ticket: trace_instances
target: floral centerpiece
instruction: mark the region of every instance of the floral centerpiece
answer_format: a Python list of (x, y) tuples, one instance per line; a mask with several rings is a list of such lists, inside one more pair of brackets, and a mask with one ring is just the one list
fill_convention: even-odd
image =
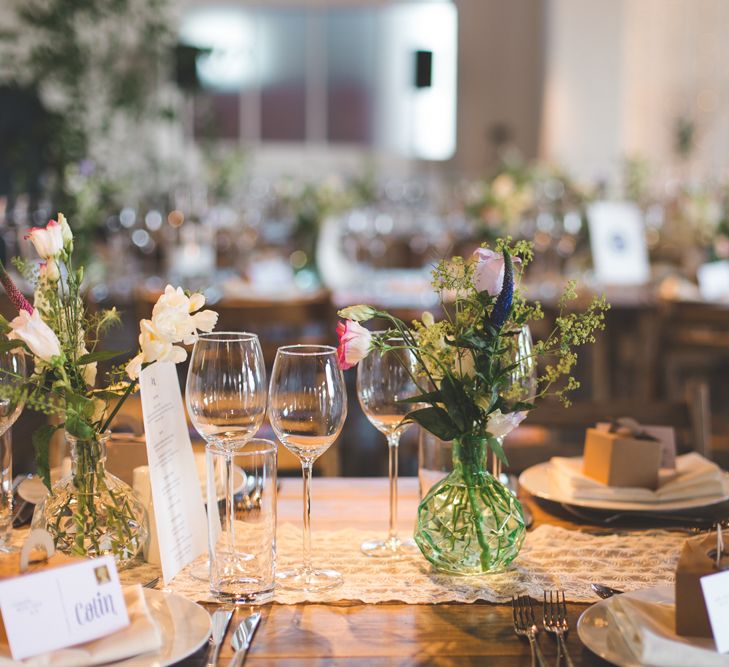
[[(55, 422), (38, 428), (33, 435), (38, 472), (50, 490), (50, 495), (36, 507), (32, 526), (48, 529), (60, 551), (86, 556), (112, 554), (120, 565), (128, 563), (140, 552), (148, 533), (145, 511), (129, 486), (105, 470), (105, 446), (112, 421), (127, 398), (138, 386), (137, 380), (142, 367), (157, 361), (181, 362), (187, 357), (181, 344), (193, 343), (197, 331), (211, 331), (217, 320), (217, 314), (211, 310), (200, 311), (206, 299), (200, 294), (187, 295), (169, 285), (154, 307), (151, 319), (141, 321), (140, 352), (125, 366), (111, 367), (105, 388), (96, 388), (97, 363), (121, 356), (119, 352), (96, 350), (102, 334), (120, 319), (114, 308), (89, 314), (82, 299), (83, 267), (75, 268), (73, 264), (73, 234), (63, 215), (59, 213), (58, 220), (51, 220), (45, 228), (33, 228), (28, 237), (42, 260), (40, 264), (17, 261), (18, 270), (35, 286), (32, 306), (24, 297), (0, 262), (0, 281), (19, 314), (12, 321), (0, 320), (0, 327), (6, 339), (0, 342), (1, 349), (19, 348), (34, 359), (34, 372), (20, 388), (14, 383), (0, 384), (0, 392), (22, 392), (20, 398), (28, 406), (55, 417)], [(71, 449), (72, 470), (70, 475), (51, 485), (48, 450), (51, 437), (59, 429), (63, 429)]]
[[(412, 351), (420, 367), (415, 379), (420, 392), (406, 400), (414, 405), (403, 421), (417, 424), (442, 440), (453, 440), (454, 471), (430, 489), (419, 505), (415, 539), (423, 554), (439, 570), (457, 574), (478, 574), (503, 570), (517, 555), (524, 539), (525, 527), (521, 505), (514, 495), (486, 470), (487, 450), (506, 464), (502, 439), (524, 419), (537, 400), (550, 392), (569, 405), (568, 393), (580, 385), (571, 374), (577, 360), (576, 347), (594, 341), (594, 331), (604, 328), (604, 312), (608, 307), (604, 299), (595, 297), (584, 312), (568, 311), (568, 303), (576, 298), (575, 283), (568, 283), (559, 302), (560, 311), (551, 334), (527, 352), (521, 344), (525, 325), (544, 316), (539, 303), (529, 304), (519, 289), (520, 278), (534, 251), (528, 241), (498, 240), (495, 251), (481, 246), (468, 261), (458, 257), (439, 263), (433, 271), (433, 285), (440, 295), (445, 318), (437, 322), (429, 312), (410, 327), (398, 318), (367, 305), (350, 306), (338, 312), (345, 320), (338, 325), (340, 366), (350, 368), (370, 353), (395, 349), (390, 342), (394, 336), (402, 340), (401, 347)], [(359, 323), (375, 318), (383, 318), (390, 328), (384, 333), (373, 334)], [(537, 374), (536, 360), (543, 362)]]

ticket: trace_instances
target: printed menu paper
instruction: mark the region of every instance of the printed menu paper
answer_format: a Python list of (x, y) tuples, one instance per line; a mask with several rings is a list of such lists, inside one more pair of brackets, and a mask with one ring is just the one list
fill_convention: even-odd
[(707, 611), (718, 653), (729, 653), (729, 571), (724, 571), (701, 577), (700, 581)]
[(113, 557), (107, 556), (0, 581), (0, 608), (12, 656), (17, 660), (96, 639), (108, 635), (129, 625), (127, 610)]
[(165, 584), (169, 583), (181, 569), (207, 551), (207, 525), (205, 509), (188, 429), (175, 365), (170, 362), (157, 362), (144, 369), (140, 375), (140, 388), (149, 466), (149, 470), (162, 571)]

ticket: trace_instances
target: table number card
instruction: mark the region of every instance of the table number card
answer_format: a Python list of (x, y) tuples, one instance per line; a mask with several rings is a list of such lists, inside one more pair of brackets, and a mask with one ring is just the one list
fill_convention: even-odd
[(0, 582), (0, 609), (12, 656), (17, 660), (96, 639), (108, 635), (129, 625), (128, 615), (114, 560), (107, 556), (8, 579)]
[(717, 573), (701, 577), (700, 581), (707, 611), (718, 653), (729, 653), (729, 571), (723, 571)]
[(207, 551), (207, 525), (205, 509), (188, 429), (175, 364), (168, 362), (157, 362), (144, 369), (139, 377), (149, 465), (149, 471), (163, 577), (166, 584), (185, 566)]

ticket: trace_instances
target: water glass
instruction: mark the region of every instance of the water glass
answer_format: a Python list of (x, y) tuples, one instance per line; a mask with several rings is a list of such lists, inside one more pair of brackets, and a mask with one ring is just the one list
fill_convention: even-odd
[(275, 585), (277, 456), (276, 444), (268, 440), (252, 439), (246, 444), (245, 448), (232, 453), (219, 447), (209, 446), (206, 450), (206, 489), (210, 562), (210, 590), (219, 599), (236, 602), (262, 603), (272, 599)]

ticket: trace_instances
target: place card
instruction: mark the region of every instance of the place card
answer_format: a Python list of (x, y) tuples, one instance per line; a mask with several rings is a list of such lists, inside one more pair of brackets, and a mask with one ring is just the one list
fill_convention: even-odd
[(706, 607), (718, 653), (729, 653), (729, 570), (702, 577), (700, 581)]
[(589, 205), (587, 213), (592, 256), (596, 279), (599, 283), (607, 285), (638, 285), (647, 283), (650, 278), (650, 266), (641, 211), (637, 205), (629, 202), (615, 201), (598, 201)]
[(207, 523), (204, 503), (188, 429), (175, 365), (170, 362), (157, 362), (145, 368), (140, 375), (140, 388), (148, 456), (149, 472), (162, 571), (165, 584), (169, 583), (181, 569), (207, 551)]
[(93, 640), (108, 635), (129, 625), (127, 610), (113, 557), (106, 556), (3, 580), (0, 584), (0, 610), (12, 656), (16, 660)]

